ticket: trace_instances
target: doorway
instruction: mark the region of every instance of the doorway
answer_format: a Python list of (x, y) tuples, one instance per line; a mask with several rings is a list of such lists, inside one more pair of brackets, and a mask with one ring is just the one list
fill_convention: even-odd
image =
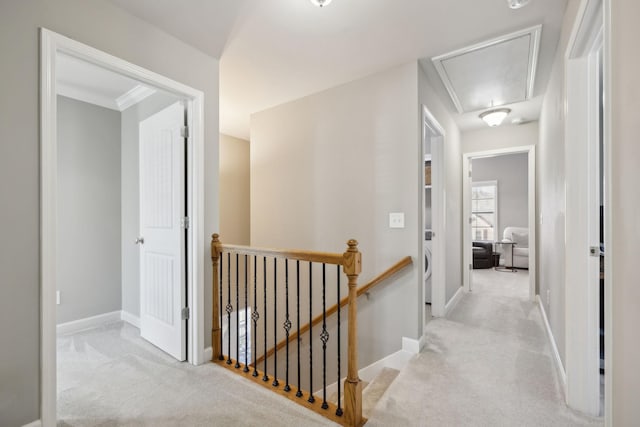
[[(535, 279), (536, 252), (535, 201), (535, 146), (525, 146), (463, 154), (463, 210), (464, 226), (463, 239), (465, 274), (463, 275), (465, 291), (470, 292), (474, 290), (474, 270), (480, 277), (484, 271), (499, 273), (527, 276), (524, 281), (526, 287), (520, 290), (525, 298), (533, 302), (536, 296)], [(512, 168), (516, 163), (522, 166), (526, 165), (526, 173), (522, 175)], [(488, 283), (497, 278), (503, 279), (501, 275), (486, 279)], [(476, 161), (476, 178), (474, 179), (474, 163)], [(507, 282), (506, 287), (514, 286), (512, 282)], [(526, 210), (521, 209), (526, 202)], [(476, 253), (474, 258), (474, 245)]]
[[(203, 126), (202, 117), (203, 93), (195, 90), (48, 30), (41, 30), (41, 229), (42, 236), (41, 271), (42, 344), (41, 348), (42, 390), (42, 420), (44, 425), (54, 425), (56, 421), (56, 365), (56, 341), (57, 291), (60, 285), (58, 271), (62, 255), (60, 245), (67, 243), (67, 235), (59, 229), (60, 222), (69, 219), (57, 209), (64, 202), (59, 198), (64, 195), (59, 188), (59, 174), (71, 170), (61, 167), (58, 162), (61, 151), (58, 129), (59, 108), (58, 97), (63, 86), (56, 77), (60, 74), (65, 60), (77, 61), (137, 82), (144, 89), (151, 89), (171, 99), (174, 105), (180, 99), (177, 116), (181, 129), (186, 122), (191, 130), (188, 144), (169, 143), (186, 161), (186, 167), (176, 167), (176, 184), (184, 196), (179, 198), (181, 216), (177, 219), (180, 229), (183, 253), (189, 253), (188, 257), (178, 257), (185, 268), (173, 267), (180, 280), (179, 308), (188, 306), (190, 312), (171, 313), (189, 320), (177, 322), (186, 328), (181, 335), (180, 351), (176, 358), (199, 364), (205, 362), (204, 339), (204, 255), (204, 237), (201, 232), (204, 217), (203, 204)], [(93, 228), (93, 232), (78, 235), (80, 250), (88, 252), (100, 245), (99, 232), (112, 233), (111, 229), (106, 231)], [(107, 320), (116, 317), (135, 323), (134, 316), (125, 316), (123, 310), (113, 310), (106, 313)], [(133, 90), (120, 99), (122, 106), (131, 106), (131, 99), (141, 95), (144, 90)], [(103, 175), (94, 181), (87, 179), (88, 186), (99, 182), (103, 184), (114, 172), (105, 166)], [(98, 165), (105, 162), (99, 155), (83, 147)], [(106, 320), (99, 315), (81, 319), (89, 322)], [(107, 195), (96, 191), (92, 193), (94, 203)], [(164, 192), (161, 188), (156, 194), (155, 202), (159, 206)], [(91, 258), (86, 266), (76, 259), (77, 267), (92, 269)], [(174, 141), (185, 140), (178, 128)], [(66, 182), (80, 182), (77, 178)], [(139, 302), (145, 300), (143, 295)], [(154, 208), (154, 212), (162, 211)]]

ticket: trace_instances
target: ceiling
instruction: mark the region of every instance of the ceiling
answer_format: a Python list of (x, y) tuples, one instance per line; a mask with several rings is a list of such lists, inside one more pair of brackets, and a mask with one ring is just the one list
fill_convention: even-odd
[(511, 118), (520, 116), (526, 120), (535, 120), (539, 116), (541, 97), (548, 80), (559, 36), (566, 0), (532, 0), (528, 6), (518, 10), (508, 9), (506, 0), (335, 0), (327, 7), (317, 8), (307, 0), (181, 0), (110, 0), (124, 9), (212, 56), (220, 58), (220, 132), (249, 139), (249, 114), (286, 102), (411, 61), (418, 59), (463, 131), (483, 126), (476, 113), (458, 113), (431, 61), (432, 57), (539, 24), (542, 30), (534, 91), (531, 100), (509, 105), (512, 110)]
[(56, 88), (58, 94), (67, 97), (118, 111), (122, 111), (156, 92), (156, 90), (142, 84), (137, 81), (101, 67), (59, 52), (56, 57)]

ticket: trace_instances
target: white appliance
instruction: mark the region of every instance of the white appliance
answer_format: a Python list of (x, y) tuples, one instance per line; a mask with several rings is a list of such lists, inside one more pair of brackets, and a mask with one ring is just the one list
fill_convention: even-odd
[(432, 285), (431, 281), (432, 273), (432, 240), (430, 240), (431, 234), (431, 230), (429, 230), (425, 233), (425, 237), (429, 237), (429, 240), (424, 239), (424, 255), (425, 259), (424, 272), (424, 290), (425, 302), (430, 304), (432, 299)]

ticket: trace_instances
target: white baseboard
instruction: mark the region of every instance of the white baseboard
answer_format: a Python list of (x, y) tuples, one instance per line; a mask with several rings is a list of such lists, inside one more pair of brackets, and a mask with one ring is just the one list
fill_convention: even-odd
[(212, 347), (210, 346), (211, 347), (206, 347), (203, 352), (203, 363), (205, 363), (209, 361), (211, 361), (213, 353), (212, 352)]
[(563, 389), (566, 390), (566, 372), (559, 354), (555, 339), (552, 332), (545, 310), (539, 295), (536, 296), (538, 304), (544, 323), (546, 332), (550, 343), (555, 364), (561, 379)]
[(426, 343), (426, 338), (424, 335), (418, 340), (406, 337), (402, 337), (402, 350), (411, 354), (418, 354), (424, 347)]
[(445, 316), (450, 313), (451, 309), (452, 311), (458, 303), (462, 298), (463, 297), (465, 292), (464, 287), (460, 286), (454, 295), (450, 300), (445, 306), (445, 311), (444, 316)]
[(89, 317), (73, 321), (60, 324), (57, 325), (56, 330), (58, 334), (77, 332), (88, 329), (93, 328), (121, 320), (121, 310), (111, 312)]
[(36, 420), (27, 424), (23, 425), (23, 427), (41, 427), (42, 425), (41, 420), (39, 419), (37, 420)]
[(140, 318), (137, 316), (133, 314), (123, 310), (121, 312), (121, 320), (126, 322), (135, 327), (139, 329), (140, 327)]

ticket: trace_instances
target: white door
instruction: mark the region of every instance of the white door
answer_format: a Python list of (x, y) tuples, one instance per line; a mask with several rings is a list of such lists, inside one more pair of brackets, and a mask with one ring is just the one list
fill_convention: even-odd
[(185, 110), (182, 103), (178, 102), (141, 122), (139, 130), (140, 180), (140, 257), (141, 294), (140, 329), (142, 337), (182, 362), (186, 357), (186, 321), (182, 317), (182, 309), (186, 306), (185, 265), (185, 231), (183, 222), (185, 215), (185, 142), (180, 133), (185, 121)]

